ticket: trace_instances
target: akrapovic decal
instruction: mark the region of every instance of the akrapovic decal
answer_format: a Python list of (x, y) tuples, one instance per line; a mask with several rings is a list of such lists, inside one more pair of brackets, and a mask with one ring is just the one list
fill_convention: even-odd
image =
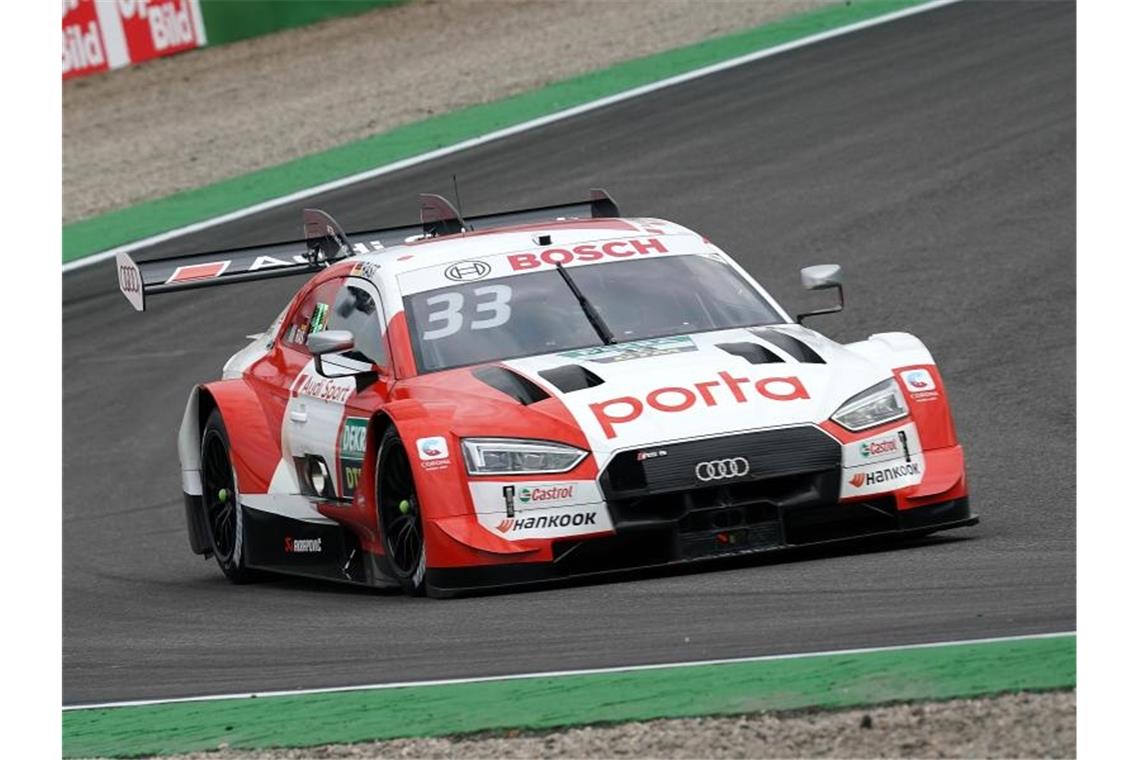
[(320, 553), (322, 550), (322, 538), (302, 539), (296, 539), (287, 535), (284, 539), (284, 551), (289, 554), (314, 553)]

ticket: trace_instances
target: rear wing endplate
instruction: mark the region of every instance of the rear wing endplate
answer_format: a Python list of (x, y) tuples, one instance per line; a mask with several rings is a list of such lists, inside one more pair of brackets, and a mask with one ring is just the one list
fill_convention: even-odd
[(135, 262), (126, 252), (115, 255), (119, 289), (136, 310), (144, 312), (148, 296), (176, 291), (301, 274), (314, 274), (333, 263), (356, 254), (372, 252), (421, 239), (566, 218), (616, 217), (620, 215), (616, 203), (604, 190), (593, 189), (587, 201), (505, 212), (464, 219), (447, 200), (437, 195), (420, 195), (421, 224), (346, 233), (330, 215), (318, 209), (304, 209), (302, 219), (305, 237), (301, 240)]

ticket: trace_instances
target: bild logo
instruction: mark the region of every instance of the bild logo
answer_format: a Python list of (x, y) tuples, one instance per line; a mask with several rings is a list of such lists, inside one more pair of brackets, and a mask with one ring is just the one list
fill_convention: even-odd
[(447, 443), (446, 439), (441, 436), (432, 436), (434, 437), (421, 438), (417, 440), (416, 444), (420, 459), (424, 461), (442, 460), (447, 459), (449, 455)]
[(907, 389), (913, 393), (917, 393), (930, 392), (935, 390), (935, 384), (933, 378), (927, 370), (923, 369), (917, 369), (905, 372), (903, 376)]
[(476, 280), (481, 279), (489, 274), (491, 270), (490, 265), (485, 262), (477, 260), (454, 263), (445, 269), (444, 274), (447, 279), (460, 282)]

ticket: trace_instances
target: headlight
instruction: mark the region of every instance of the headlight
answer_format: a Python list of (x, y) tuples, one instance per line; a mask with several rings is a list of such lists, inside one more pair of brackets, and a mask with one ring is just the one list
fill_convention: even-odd
[(470, 438), (462, 440), (462, 449), (468, 473), (472, 475), (562, 473), (572, 469), (589, 453), (572, 446), (552, 442), (517, 439)]
[(904, 397), (895, 379), (891, 378), (873, 386), (850, 399), (832, 416), (833, 420), (845, 428), (853, 432), (862, 430), (904, 417), (908, 414), (908, 408)]

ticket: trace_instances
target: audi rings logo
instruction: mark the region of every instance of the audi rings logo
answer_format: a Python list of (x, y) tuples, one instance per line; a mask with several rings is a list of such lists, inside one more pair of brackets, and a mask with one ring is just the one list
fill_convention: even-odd
[(742, 477), (750, 472), (750, 463), (745, 457), (735, 457), (726, 459), (700, 462), (695, 466), (695, 473), (698, 480), (705, 482)]
[(477, 280), (482, 278), (489, 274), (491, 269), (490, 265), (482, 261), (476, 260), (456, 263), (446, 268), (444, 272), (445, 277), (454, 281), (466, 281)]
[(118, 271), (120, 285), (122, 292), (137, 293), (140, 291), (139, 271), (129, 266), (119, 266)]

